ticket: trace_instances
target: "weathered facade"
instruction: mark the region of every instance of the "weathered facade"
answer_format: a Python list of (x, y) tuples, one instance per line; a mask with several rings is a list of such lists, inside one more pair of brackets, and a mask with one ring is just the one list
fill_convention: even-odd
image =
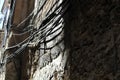
[[(63, 2), (62, 0), (57, 1), (57, 0), (39, 1), (37, 0), (35, 1), (34, 10), (31, 9), (33, 8), (32, 6), (34, 2), (33, 0), (29, 1), (27, 0), (21, 1), (23, 0), (19, 0), (15, 2), (17, 3), (16, 4), (13, 16), (13, 20), (10, 34), (8, 39), (8, 43), (6, 44), (7, 48), (6, 54), (8, 54), (8, 60), (10, 59), (9, 64), (8, 62), (6, 65), (6, 69), (5, 80), (47, 80), (52, 79), (50, 80), (60, 79), (58, 80), (68, 79), (69, 73), (67, 76), (67, 70), (65, 70), (68, 54), (69, 49), (64, 45), (64, 31), (65, 21), (64, 19), (66, 11), (69, 5), (67, 0)], [(33, 35), (34, 38), (32, 38), (27, 46), (26, 50), (25, 48), (20, 54), (17, 50), (25, 46), (23, 45), (29, 41), (25, 39), (32, 35)], [(25, 28), (31, 29), (33, 28), (32, 32), (26, 31)], [(19, 54), (17, 55), (16, 55), (11, 58), (12, 53), (13, 54)], [(22, 24), (19, 22), (24, 21), (23, 23)], [(25, 22), (24, 20), (26, 19), (27, 16), (27, 20)], [(19, 44), (21, 45), (19, 46), (15, 46)], [(49, 19), (48, 20), (48, 21), (45, 20)], [(20, 43), (23, 42), (22, 44)], [(24, 5), (23, 3), (24, 1)]]
[[(47, 22), (53, 21), (45, 28), (45, 31), (49, 32), (49, 28), (55, 28), (51, 31), (52, 33), (50, 35), (45, 38), (44, 37), (43, 43), (37, 45), (38, 49), (35, 46), (34, 50), (35, 48), (34, 53), (35, 51), (34, 58), (32, 64), (31, 72), (33, 72), (31, 76), (31, 79), (36, 80), (68, 80), (69, 78), (69, 74), (66, 72), (69, 70), (65, 70), (66, 64), (68, 57), (68, 55), (69, 49), (65, 46), (64, 41), (64, 28), (66, 24), (64, 18), (66, 14), (65, 15), (66, 10), (64, 8), (68, 9), (67, 8), (69, 4), (68, 0), (64, 1), (65, 0), (48, 0), (45, 4), (42, 11), (40, 11), (35, 19), (35, 27), (38, 29), (42, 21), (49, 15), (58, 8), (60, 11), (53, 12), (57, 15), (55, 16), (53, 15), (54, 18), (51, 18), (51, 20)], [(42, 0), (36, 0), (35, 5), (35, 9), (38, 10), (40, 9), (40, 5), (44, 4), (45, 0), (41, 1)], [(35, 41), (34, 45), (37, 42), (37, 38), (33, 40)], [(45, 33), (44, 36), (48, 34), (49, 33)], [(42, 32), (41, 30), (41, 36), (44, 31)], [(55, 25), (52, 24), (55, 23)], [(53, 6), (55, 7), (52, 7)], [(35, 13), (36, 15), (36, 12)], [(39, 36), (38, 37), (39, 39)]]
[(120, 47), (119, 48), (120, 36), (120, 12), (120, 0), (73, 0), (75, 1), (72, 0), (70, 13), (71, 15), (69, 21), (71, 29), (70, 34), (71, 32), (71, 44), (70, 61), (71, 65), (70, 74), (71, 74), (70, 79), (73, 80), (119, 80), (120, 78), (120, 61), (119, 63), (120, 57), (119, 53)]
[[(26, 47), (21, 53), (13, 58), (11, 62), (7, 64), (6, 69), (6, 80), (119, 80), (120, 75), (119, 60), (120, 56), (119, 53), (120, 31), (120, 13), (119, 8), (120, 10), (120, 4), (119, 0), (63, 0), (34, 0), (22, 0), (18, 0), (19, 6), (16, 6), (14, 15), (13, 20), (14, 26), (11, 31), (12, 36), (8, 39), (9, 44), (8, 45), (9, 47), (17, 44), (24, 40), (31, 35), (33, 35)], [(13, 54), (18, 49), (22, 50), (21, 46), (24, 48), (26, 41), (22, 45), (9, 49), (5, 54)], [(18, 24), (28, 16), (32, 12), (32, 15), (22, 24), (18, 26)], [(20, 31), (22, 30), (26, 32), (26, 26), (28, 30), (33, 30), (22, 35), (18, 35), (24, 32)], [(28, 6), (24, 3), (25, 8), (21, 8), (22, 1), (30, 4)], [(23, 12), (22, 15), (18, 13)], [(44, 4), (44, 6), (40, 5)], [(33, 13), (32, 11), (33, 7)]]

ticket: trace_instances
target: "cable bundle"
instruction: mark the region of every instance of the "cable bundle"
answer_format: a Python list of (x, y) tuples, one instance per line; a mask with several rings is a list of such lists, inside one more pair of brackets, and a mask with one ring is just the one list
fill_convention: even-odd
[[(25, 48), (30, 46), (33, 45), (38, 46), (39, 44), (43, 44), (44, 42), (44, 39), (49, 36), (58, 31), (59, 30), (60, 30), (55, 36), (50, 38), (49, 40), (45, 41), (45, 42), (49, 42), (56, 38), (56, 37), (62, 33), (64, 26), (63, 27), (64, 21), (62, 18), (64, 15), (69, 5), (69, 0), (65, 0), (61, 3), (58, 6), (59, 0), (56, 0), (56, 1), (50, 9), (49, 12), (48, 10), (45, 16), (40, 23), (42, 24), (40, 24), (38, 29), (35, 29), (33, 28), (35, 24), (34, 25), (34, 21), (37, 17), (39, 13), (43, 11), (44, 7), (46, 4), (47, 0), (45, 0), (39, 10), (38, 9), (36, 14), (34, 14), (35, 10), (34, 10), (29, 14), (27, 18), (24, 19), (21, 23), (16, 26), (16, 28), (19, 27), (28, 20), (31, 16), (33, 17), (32, 20), (31, 24), (24, 28), (24, 30), (27, 28), (31, 28), (31, 29), (24, 32), (20, 34), (12, 34), (15, 35), (21, 35), (25, 33), (30, 32), (30, 35), (24, 40), (16, 45), (9, 47), (5, 50), (6, 53), (6, 51), (14, 48), (18, 48), (17, 49), (14, 53), (9, 55), (5, 58), (4, 59), (2, 63), (3, 64), (5, 64), (5, 61), (10, 62), (12, 58), (16, 57), (18, 55), (24, 50), (25, 50)], [(38, 20), (36, 24), (39, 22)], [(41, 48), (39, 49), (43, 49), (45, 48)], [(54, 10), (52, 9), (55, 8)]]

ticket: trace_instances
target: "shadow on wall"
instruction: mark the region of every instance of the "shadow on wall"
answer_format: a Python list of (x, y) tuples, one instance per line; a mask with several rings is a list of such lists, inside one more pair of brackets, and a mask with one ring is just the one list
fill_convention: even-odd
[[(70, 71), (70, 79), (73, 80), (119, 80), (120, 78), (120, 64), (119, 62), (120, 58), (119, 53), (118, 55), (120, 49), (119, 45), (120, 37), (120, 19), (119, 21), (120, 15), (120, 4), (119, 6), (120, 1), (118, 0), (75, 0), (71, 0), (71, 5), (69, 11), (69, 19), (68, 26), (66, 26), (65, 33), (66, 38), (66, 43), (70, 44), (71, 48), (70, 55), (69, 60), (70, 58), (70, 62), (69, 62), (71, 66)], [(71, 40), (69, 43), (67, 42), (70, 40)]]
[[(65, 12), (61, 10), (60, 13), (58, 13), (61, 8), (61, 5), (60, 7), (57, 8), (56, 12), (54, 12), (50, 15), (39, 25), (39, 29), (34, 30), (36, 31), (31, 32), (32, 34), (30, 35), (27, 33), (23, 35), (19, 35), (22, 32), (18, 32), (22, 30), (19, 29), (23, 29), (20, 27), (24, 27), (26, 26), (21, 26), (15, 29), (12, 29), (13, 34), (11, 38), (10, 39), (9, 43), (9, 47), (16, 45), (22, 41), (24, 41), (28, 36), (33, 36), (34, 38), (31, 39), (31, 42), (37, 42), (38, 39), (39, 41), (39, 43), (33, 47), (28, 48), (21, 54), (22, 53), (17, 53), (17, 56), (13, 57), (13, 61), (12, 59), (11, 63), (7, 64), (7, 69), (8, 73), (6, 75), (6, 80), (8, 79), (11, 80), (17, 80), (19, 77), (19, 80), (26, 79), (28, 79), (32, 77), (38, 66), (38, 64), (40, 69), (39, 72), (40, 74), (40, 70), (47, 65), (57, 58), (58, 58), (58, 56), (62, 54), (62, 57), (66, 56), (65, 54), (65, 50), (68, 45), (64, 36), (64, 19), (65, 21), (65, 25), (66, 27), (68, 23), (67, 20), (68, 16), (65, 16), (69, 13), (65, 13), (68, 11), (65, 11)], [(18, 52), (18, 51), (22, 52), (19, 49), (22, 49), (21, 45), (20, 48), (19, 47), (19, 46), (14, 49), (14, 48), (9, 51), (9, 55), (10, 54), (14, 53), (13, 54), (17, 51)], [(62, 6), (62, 7), (66, 8), (66, 4), (64, 3)], [(62, 60), (60, 59), (59, 63), (63, 64), (62, 63)], [(36, 16), (38, 17), (39, 11)], [(16, 21), (12, 21), (15, 23), (18, 22)], [(15, 17), (18, 15), (21, 16), (16, 12), (17, 15)], [(54, 65), (56, 68), (54, 69), (58, 68), (55, 66), (58, 64)], [(11, 77), (10, 74), (13, 73), (13, 74)], [(65, 2), (69, 1), (70, 0), (66, 0)], [(62, 69), (64, 66), (61, 65)], [(64, 44), (65, 43), (66, 45), (65, 47)], [(63, 18), (64, 15), (65, 19)], [(27, 72), (30, 71), (30, 73)], [(49, 14), (52, 12), (48, 13)], [(18, 18), (13, 18), (16, 19)], [(65, 42), (64, 41), (64, 39), (65, 39)], [(65, 35), (66, 33), (65, 31)], [(20, 37), (22, 36), (22, 38)], [(46, 73), (45, 75), (47, 75)], [(48, 75), (50, 75), (49, 73)], [(18, 21), (19, 22), (19, 19)], [(65, 30), (66, 31), (66, 28)], [(52, 70), (51, 71), (52, 73)]]
[[(118, 53), (120, 49), (119, 48), (119, 43), (120, 37), (119, 33), (120, 29), (119, 20), (119, 12), (120, 6), (117, 4), (120, 2), (116, 2), (119, 0), (91, 0), (93, 1), (87, 0), (70, 0), (70, 6), (67, 11), (63, 16), (64, 21), (65, 23), (65, 27), (60, 26), (55, 29), (55, 25), (60, 25), (58, 20), (58, 23), (51, 27), (53, 28), (49, 30), (49, 36), (52, 35), (52, 37), (45, 38), (42, 42), (44, 44), (39, 43), (39, 45), (31, 50), (31, 54), (21, 55), (23, 56), (22, 61), (21, 60), (22, 65), (21, 69), (23, 69), (20, 74), (21, 76), (22, 74), (22, 78), (26, 78), (26, 76), (28, 80), (29, 77), (27, 73), (28, 67), (31, 71), (30, 67), (31, 69), (33, 64), (34, 68), (34, 72), (38, 63), (36, 62), (41, 61), (40, 64), (40, 69), (46, 66), (50, 62), (54, 59), (58, 57), (61, 51), (58, 47), (59, 46), (61, 47), (63, 52), (66, 49), (70, 49), (69, 59), (68, 60), (64, 71), (69, 70), (70, 72), (70, 79), (73, 80), (106, 80), (106, 79), (110, 80), (117, 79), (119, 80), (120, 75), (119, 74), (120, 70), (119, 57), (120, 56)], [(50, 21), (54, 14), (42, 23), (44, 24), (45, 26), (46, 22)], [(47, 43), (55, 41), (52, 43), (51, 47), (46, 47)], [(30, 64), (28, 61), (24, 62), (27, 59), (28, 59), (32, 62)], [(51, 53), (52, 50), (52, 54), (47, 55), (44, 53)], [(13, 66), (9, 65), (14, 68), (14, 64), (12, 63)], [(63, 44), (65, 44), (65, 48), (64, 49)], [(40, 61), (39, 58), (39, 57), (41, 57)], [(43, 35), (44, 36), (47, 34)], [(64, 34), (64, 39), (63, 37)], [(39, 51), (41, 50), (42, 52)], [(70, 68), (69, 66), (70, 63)], [(17, 72), (15, 75), (16, 76)]]

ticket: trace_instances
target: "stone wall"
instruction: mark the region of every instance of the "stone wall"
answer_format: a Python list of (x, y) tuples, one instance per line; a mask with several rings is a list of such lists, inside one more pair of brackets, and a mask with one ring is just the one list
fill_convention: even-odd
[[(66, 17), (61, 15), (61, 14), (59, 14), (53, 19), (49, 21), (52, 21), (45, 29), (43, 32), (40, 30), (38, 35), (33, 38), (31, 42), (30, 40), (30, 45), (33, 44), (33, 46), (32, 47), (28, 46), (23, 52), (12, 58), (10, 62), (6, 64), (6, 69), (5, 80), (50, 80), (68, 80), (68, 70), (64, 68), (66, 68), (66, 64), (69, 50), (64, 44), (64, 26), (67, 24), (64, 24), (65, 20), (64, 17)], [(31, 22), (33, 26), (31, 27), (35, 30), (37, 30), (41, 27), (38, 26), (41, 26), (41, 23), (47, 16), (48, 15), (54, 11), (56, 7), (57, 7), (64, 1), (62, 0), (53, 0), (47, 0), (41, 11), (38, 11), (41, 5), (44, 1), (38, 0), (35, 1), (35, 6), (34, 11), (35, 9), (34, 15), (28, 19), (28, 21), (25, 21), (22, 25), (18, 26), (17, 25), (22, 21), (29, 15), (32, 10), (33, 0), (27, 1), (29, 0), (18, 0), (16, 3), (16, 5), (13, 18), (13, 23), (9, 37), (7, 41), (7, 48), (13, 47), (13, 46), (18, 44), (23, 41), (29, 36), (32, 36), (27, 34), (30, 34), (28, 33), (21, 35), (23, 29), (27, 27), (27, 25), (31, 24)], [(9, 49), (6, 53), (8, 56), (14, 53), (20, 46), (17, 47)], [(45, 36), (47, 34), (47, 30), (54, 28), (48, 36), (44, 38), (44, 40), (40, 41), (43, 43), (36, 43), (40, 40), (41, 36)], [(54, 25), (52, 25), (58, 18), (60, 20)], [(60, 11), (59, 10), (63, 10), (62, 6), (60, 6), (59, 9), (56, 13)], [(52, 7), (55, 3), (56, 2), (58, 3), (52, 9)], [(42, 34), (45, 32), (46, 32), (44, 35)], [(49, 14), (46, 13), (50, 12), (49, 13)], [(37, 16), (34, 17), (34, 16), (35, 15)]]
[[(4, 32), (2, 31), (0, 31), (0, 62), (1, 62), (3, 55), (2, 50), (3, 52), (2, 45), (4, 37)], [(0, 65), (0, 80), (4, 80), (5, 78), (4, 66), (3, 69)]]
[[(120, 27), (119, 23), (120, 23), (119, 19), (120, 15), (119, 16), (120, 11), (119, 0), (68, 0), (70, 1), (70, 5), (68, 9), (66, 14), (59, 19), (64, 22), (59, 24), (53, 29), (53, 33), (48, 36), (41, 41), (42, 43), (37, 43), (41, 37), (39, 36), (43, 34), (43, 33), (44, 32), (40, 31), (36, 38), (35, 36), (31, 42), (32, 47), (29, 47), (23, 52), (21, 60), (22, 63), (20, 67), (21, 71), (20, 78), (22, 80), (119, 80), (120, 76), (120, 69), (119, 65), (120, 65), (119, 45), (120, 37), (119, 33)], [(45, 19), (46, 15), (50, 8), (57, 0), (52, 0), (48, 0), (43, 8), (42, 12), (37, 13), (38, 9), (39, 11), (40, 5), (45, 1), (37, 0), (35, 2), (35, 9), (34, 15), (38, 14), (37, 15), (36, 17), (31, 18), (31, 22), (33, 20), (34, 27), (34, 31), (40, 28), (41, 22)], [(13, 75), (8, 78), (8, 80), (18, 80), (14, 78), (17, 74), (15, 72), (15, 76)], [(14, 73), (13, 63), (11, 63), (11, 69), (9, 69), (9, 76), (11, 71), (12, 69), (13, 71)], [(50, 25), (49, 24), (45, 30), (46, 33), (48, 29), (49, 28), (54, 27)], [(59, 1), (57, 6), (64, 0), (58, 0)], [(51, 11), (55, 10), (54, 9), (53, 7)], [(64, 9), (62, 6), (60, 8)], [(53, 22), (57, 19), (54, 19), (53, 21)]]
[(120, 1), (118, 0), (71, 0), (71, 8), (69, 14), (70, 12), (70, 17), (69, 21), (71, 30), (70, 32), (71, 36), (71, 45), (70, 58), (71, 70), (70, 68), (71, 74), (70, 79), (73, 80), (119, 80), (120, 78), (120, 57), (119, 53), (120, 47), (119, 42), (120, 44), (120, 14), (120, 4), (119, 6)]
[[(56, 26), (55, 27), (52, 32), (54, 32), (48, 36), (44, 39), (46, 41), (43, 43), (36, 46), (38, 47), (32, 48), (35, 50), (33, 51), (32, 50), (31, 48), (31, 52), (33, 52), (34, 52), (33, 54), (34, 58), (32, 59), (33, 61), (32, 60), (31, 76), (31, 80), (68, 80), (69, 76), (68, 71), (69, 70), (65, 69), (67, 60), (68, 59), (68, 55), (69, 49), (65, 46), (64, 41), (64, 29), (65, 23), (64, 25), (65, 19), (64, 21), (64, 16), (63, 16), (59, 19), (61, 20), (57, 23), (55, 23), (59, 25)], [(55, 3), (58, 0), (48, 0), (43, 8), (43, 10), (39, 12), (36, 18), (35, 19), (35, 28), (37, 28), (38, 29), (41, 24), (41, 23), (47, 16), (47, 14), (50, 9)], [(35, 6), (35, 10), (39, 10), (41, 4), (44, 3), (44, 0), (43, 1), (39, 0), (36, 0)], [(62, 15), (60, 13), (59, 15), (54, 18), (56, 19), (53, 19), (52, 23), (50, 23), (47, 27), (45, 31), (49, 30), (47, 29), (55, 26), (52, 25), (56, 20), (57, 20), (58, 16)], [(60, 5), (63, 1), (64, 0), (60, 0), (56, 3), (58, 4), (53, 8), (51, 10), (51, 14), (53, 10), (54, 11), (56, 7)], [(32, 41), (38, 42), (36, 41), (39, 40), (39, 36), (38, 39), (36, 38)], [(63, 22), (59, 24), (60, 21), (62, 21)], [(40, 31), (41, 33), (39, 35), (43, 35), (41, 34), (42, 32), (42, 31)], [(59, 7), (63, 10), (61, 5), (61, 7)], [(36, 15), (36, 12), (35, 13)]]

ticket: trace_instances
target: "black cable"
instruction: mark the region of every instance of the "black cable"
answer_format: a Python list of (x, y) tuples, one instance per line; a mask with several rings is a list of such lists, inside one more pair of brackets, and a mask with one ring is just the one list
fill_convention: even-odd
[[(49, 24), (53, 23), (52, 24), (53, 27), (51, 27), (51, 28), (47, 30), (48, 31), (43, 34), (45, 34), (44, 37), (41, 38), (39, 42), (41, 45), (42, 42), (41, 41), (45, 38), (51, 34), (52, 34), (56, 31), (60, 29), (61, 27), (54, 31), (53, 29), (55, 28), (55, 25), (56, 27), (58, 22), (59, 22), (63, 15), (66, 11), (68, 7), (68, 2), (69, 0), (66, 1), (63, 1), (53, 12), (48, 15), (47, 14), (47, 18), (46, 16), (43, 21), (42, 22), (42, 23), (39, 27), (39, 29), (31, 34), (26, 40), (28, 40), (26, 44), (25, 42), (24, 46), (23, 43), (26, 41), (24, 41), (20, 44), (17, 46), (11, 47), (10, 49), (17, 47), (19, 47), (14, 53), (10, 55), (6, 58), (7, 62), (10, 62), (11, 59), (16, 56), (22, 52), (24, 51), (22, 50), (26, 50), (24, 49), (28, 46), (29, 42), (33, 40), (33, 37), (37, 36), (35, 35), (37, 34), (38, 36), (37, 32), (38, 34), (40, 30), (43, 30), (47, 28)], [(54, 21), (55, 17), (59, 16), (57, 15), (61, 15), (55, 22), (51, 22), (51, 19), (53, 19)], [(50, 41), (59, 35), (61, 32), (59, 33), (50, 40), (47, 41)], [(40, 11), (43, 7), (45, 5), (42, 5), (42, 6), (38, 11)], [(33, 20), (34, 22), (35, 16), (37, 16), (38, 12), (37, 13), (34, 17)], [(43, 4), (45, 4), (47, 0), (45, 0), (45, 3)], [(60, 10), (61, 6), (63, 8)], [(58, 11), (59, 9), (60, 11)]]
[[(11, 47), (8, 47), (7, 51), (9, 49), (11, 49), (16, 47), (19, 47), (20, 45), (23, 44), (25, 41), (29, 40), (30, 37), (37, 34), (38, 31), (39, 32), (39, 30), (45, 29), (51, 22), (48, 22), (48, 21), (51, 21), (52, 18), (56, 17), (57, 15), (61, 14), (62, 15), (65, 12), (61, 10), (58, 14), (55, 14), (55, 13), (62, 5), (63, 9), (65, 8), (66, 9), (69, 5), (67, 4), (68, 3), (68, 0), (66, 2), (63, 2), (57, 7), (54, 12), (47, 16), (44, 21), (42, 22), (42, 24), (39, 26), (39, 29), (35, 32), (32, 35), (26, 39), (23, 42), (19, 43), (19, 44)], [(44, 26), (44, 24), (48, 24)], [(49, 24), (46, 23), (49, 23)], [(63, 3), (65, 3), (63, 4)], [(67, 6), (67, 7), (66, 6)], [(65, 8), (66, 7), (66, 8)], [(44, 27), (43, 26), (44, 26)]]

